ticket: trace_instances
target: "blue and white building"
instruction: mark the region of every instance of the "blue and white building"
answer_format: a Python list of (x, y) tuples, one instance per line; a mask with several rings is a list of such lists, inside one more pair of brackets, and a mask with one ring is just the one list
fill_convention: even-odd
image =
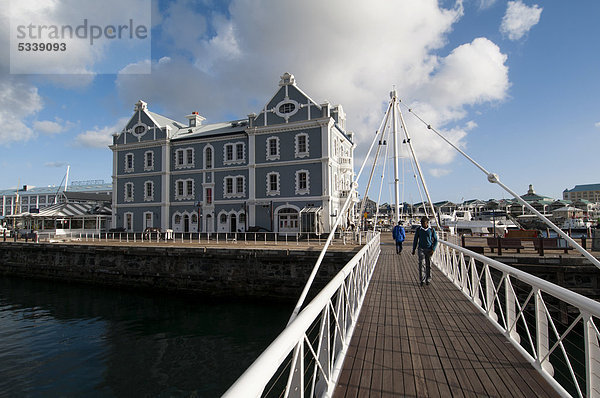
[(146, 103), (140, 100), (135, 106), (134, 114), (123, 130), (113, 136), (113, 226), (122, 227), (129, 231), (141, 231), (150, 226), (182, 232), (240, 232), (259, 227), (282, 234), (301, 232), (328, 232), (350, 191), (353, 174), (353, 148), (352, 134), (346, 131), (346, 118), (342, 107), (314, 101), (297, 86), (293, 75), (284, 73), (275, 94), (257, 114), (250, 114), (245, 119), (205, 125), (205, 119), (196, 112), (189, 113), (185, 124), (150, 111)]

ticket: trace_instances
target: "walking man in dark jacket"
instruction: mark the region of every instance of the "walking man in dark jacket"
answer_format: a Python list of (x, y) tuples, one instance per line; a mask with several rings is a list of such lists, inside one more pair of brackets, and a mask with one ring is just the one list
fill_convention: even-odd
[(429, 286), (431, 279), (431, 257), (437, 246), (438, 241), (435, 230), (429, 227), (429, 219), (425, 216), (421, 218), (421, 225), (415, 232), (412, 254), (414, 255), (418, 247), (419, 276), (420, 284), (422, 287), (425, 282)]
[(396, 250), (397, 254), (401, 254), (403, 248), (402, 243), (404, 242), (405, 238), (405, 231), (402, 225), (402, 221), (398, 221), (398, 225), (396, 225), (393, 229), (392, 234), (396, 244)]

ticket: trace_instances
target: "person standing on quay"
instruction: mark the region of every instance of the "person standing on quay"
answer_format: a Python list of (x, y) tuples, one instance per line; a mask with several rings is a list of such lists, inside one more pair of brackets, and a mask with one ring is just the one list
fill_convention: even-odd
[(415, 232), (412, 254), (414, 255), (418, 246), (419, 277), (421, 287), (425, 283), (429, 285), (431, 278), (431, 258), (437, 246), (438, 241), (435, 230), (429, 227), (429, 219), (425, 216), (421, 218), (421, 225)]
[(393, 229), (392, 234), (396, 244), (396, 250), (397, 254), (401, 254), (403, 247), (403, 243), (405, 239), (405, 231), (402, 225), (402, 221), (398, 221), (398, 225), (396, 225)]

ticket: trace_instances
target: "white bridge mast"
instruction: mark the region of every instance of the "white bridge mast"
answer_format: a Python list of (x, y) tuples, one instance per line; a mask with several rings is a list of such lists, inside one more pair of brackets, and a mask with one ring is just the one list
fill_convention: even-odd
[(394, 212), (394, 225), (397, 224), (400, 218), (400, 203), (399, 186), (398, 163), (398, 159), (399, 153), (398, 149), (397, 124), (396, 114), (397, 110), (397, 92), (395, 88), (390, 92), (392, 115), (392, 126), (393, 142), (393, 146), (394, 190), (395, 197)]

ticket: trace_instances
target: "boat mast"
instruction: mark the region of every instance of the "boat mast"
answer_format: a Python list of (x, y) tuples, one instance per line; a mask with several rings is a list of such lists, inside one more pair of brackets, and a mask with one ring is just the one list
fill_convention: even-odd
[(398, 164), (398, 155), (397, 122), (396, 116), (397, 100), (397, 93), (395, 87), (390, 93), (392, 113), (392, 120), (393, 148), (394, 152), (393, 156), (394, 170), (394, 183), (395, 203), (394, 226), (399, 222), (400, 216), (399, 187)]

